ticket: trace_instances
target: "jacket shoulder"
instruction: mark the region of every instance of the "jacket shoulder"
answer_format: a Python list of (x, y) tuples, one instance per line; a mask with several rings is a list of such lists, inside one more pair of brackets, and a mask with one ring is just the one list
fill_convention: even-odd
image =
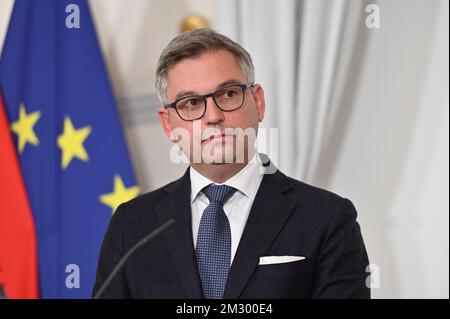
[(293, 194), (299, 205), (307, 211), (312, 212), (315, 214), (328, 215), (334, 215), (337, 211), (346, 212), (356, 216), (356, 212), (353, 203), (348, 199), (333, 192), (286, 176), (288, 183), (291, 185)]
[(114, 214), (113, 219), (117, 216), (118, 219), (124, 219), (129, 223), (134, 221), (138, 222), (149, 217), (153, 212), (157, 204), (169, 195), (171, 190), (174, 186), (180, 179), (169, 183), (157, 189), (140, 195), (133, 199), (123, 203), (119, 206)]

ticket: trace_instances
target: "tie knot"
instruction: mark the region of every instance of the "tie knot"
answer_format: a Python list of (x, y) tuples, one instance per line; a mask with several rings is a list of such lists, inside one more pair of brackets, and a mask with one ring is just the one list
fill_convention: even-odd
[(218, 202), (222, 204), (223, 205), (226, 200), (236, 191), (236, 189), (230, 186), (224, 185), (215, 185), (211, 184), (207, 186), (201, 191), (207, 196), (211, 203), (212, 202)]

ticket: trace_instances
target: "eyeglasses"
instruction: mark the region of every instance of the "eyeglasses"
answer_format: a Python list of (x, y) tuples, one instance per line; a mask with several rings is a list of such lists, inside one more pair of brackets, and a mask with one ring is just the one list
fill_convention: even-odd
[(170, 107), (175, 109), (180, 118), (186, 121), (193, 121), (201, 118), (206, 114), (207, 98), (212, 97), (215, 103), (219, 109), (225, 112), (230, 112), (238, 109), (244, 104), (245, 98), (245, 90), (251, 87), (253, 87), (254, 83), (249, 83), (247, 84), (239, 84), (226, 86), (217, 90), (215, 92), (204, 95), (194, 95), (183, 97), (170, 104), (165, 105), (166, 108)]

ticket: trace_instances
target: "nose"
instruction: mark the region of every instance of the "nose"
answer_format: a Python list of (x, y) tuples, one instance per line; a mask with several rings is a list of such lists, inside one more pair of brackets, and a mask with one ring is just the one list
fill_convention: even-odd
[(224, 112), (220, 109), (218, 107), (212, 97), (208, 97), (206, 100), (206, 111), (204, 117), (207, 125), (216, 124), (220, 123), (224, 121)]

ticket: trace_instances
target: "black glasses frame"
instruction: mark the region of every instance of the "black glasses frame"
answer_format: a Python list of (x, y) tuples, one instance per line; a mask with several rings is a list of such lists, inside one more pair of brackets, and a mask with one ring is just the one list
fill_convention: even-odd
[[(192, 121), (200, 119), (205, 115), (207, 107), (207, 98), (212, 97), (215, 104), (221, 111), (226, 112), (231, 112), (241, 108), (245, 101), (245, 91), (246, 89), (254, 87), (254, 83), (252, 82), (247, 84), (233, 84), (225, 86), (219, 89), (214, 92), (203, 95), (194, 95), (186, 96), (182, 97), (171, 103), (164, 105), (165, 108), (174, 108), (180, 118), (186, 121)], [(230, 87), (239, 87), (242, 89), (243, 95), (242, 103), (237, 107), (231, 110), (226, 110), (220, 107), (217, 102), (215, 96), (218, 93)], [(181, 116), (176, 107), (177, 102), (188, 98), (197, 98), (203, 100), (204, 105), (204, 109), (202, 114), (198, 117), (193, 119), (186, 119)]]

